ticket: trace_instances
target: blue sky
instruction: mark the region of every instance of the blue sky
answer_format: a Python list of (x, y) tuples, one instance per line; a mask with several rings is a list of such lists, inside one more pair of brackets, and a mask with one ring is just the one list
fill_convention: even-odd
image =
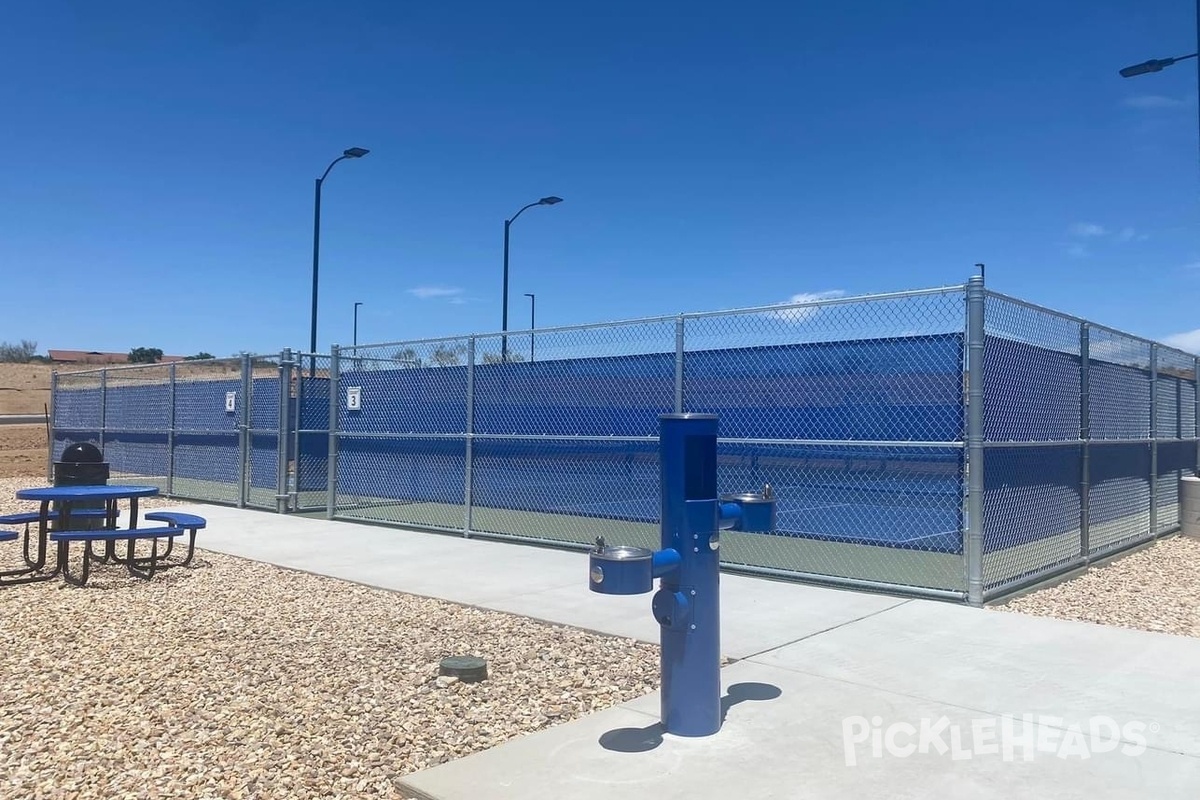
[(1128, 81), (1116, 75), (1123, 65), (1196, 50), (1192, 0), (1065, 0), (741, 3), (361, 2), (44, 2), (9, 4), (0, 36), (2, 120), (0, 340), (36, 339), (42, 348), (125, 350), (137, 346), (222, 355), (308, 345), (313, 179), (347, 146), (368, 147), (369, 157), (337, 165), (323, 192), (320, 346), (351, 341), (353, 303), (361, 300), (359, 341), (376, 342), (500, 329), (502, 221), (526, 203), (554, 193), (566, 202), (526, 212), (513, 227), (510, 328), (526, 326), (529, 291), (538, 294), (538, 327), (779, 302), (807, 292), (863, 293), (962, 283), (982, 260), (996, 289), (1158, 339), (1195, 330), (1184, 342), (1200, 348), (1196, 61)]

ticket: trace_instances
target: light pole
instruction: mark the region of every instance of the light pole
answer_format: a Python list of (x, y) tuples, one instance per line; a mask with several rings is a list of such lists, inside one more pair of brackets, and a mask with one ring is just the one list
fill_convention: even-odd
[(356, 147), (344, 150), (343, 155), (333, 160), (320, 178), (316, 179), (315, 188), (312, 279), (310, 343), (310, 353), (314, 354), (312, 358), (312, 369), (315, 376), (315, 355), (317, 348), (317, 322), (320, 226), (321, 196), (323, 182), (335, 165), (343, 160), (360, 158), (370, 153), (368, 149)]
[(534, 293), (524, 293), (524, 296), (529, 297), (531, 302), (530, 309), (530, 327), (531, 333), (530, 335), (531, 341), (530, 345), (531, 349), (531, 354), (530, 358), (531, 364), (534, 360), (534, 331), (536, 328), (536, 298)]
[(357, 348), (357, 338), (358, 316), (358, 308), (365, 303), (362, 302), (354, 302), (353, 335), (353, 344), (354, 348)]
[[(502, 326), (502, 333), (508, 331), (508, 299), (510, 227), (523, 212), (532, 207), (542, 205), (551, 206), (562, 202), (562, 198), (555, 196), (547, 196), (533, 203), (528, 204), (520, 209), (512, 218), (506, 220), (504, 224), (503, 269)], [(507, 363), (507, 337), (502, 335), (502, 346), (501, 363)]]
[[(1200, 89), (1200, 0), (1196, 1), (1197, 52), (1187, 55), (1162, 59), (1153, 59), (1121, 69), (1118, 73), (1125, 78), (1135, 77), (1153, 72), (1158, 72), (1181, 61), (1189, 59), (1197, 59), (1197, 71), (1198, 89)], [(1200, 109), (1200, 102), (1198, 102), (1198, 109)]]

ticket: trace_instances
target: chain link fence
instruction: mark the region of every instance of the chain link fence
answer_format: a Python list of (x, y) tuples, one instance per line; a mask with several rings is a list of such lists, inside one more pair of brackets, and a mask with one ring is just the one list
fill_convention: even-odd
[(982, 530), (983, 534), (982, 600), (996, 598), (1060, 572), (1074, 569), (1179, 528), (1179, 479), (1197, 473), (1196, 358), (1190, 354), (990, 291), (987, 295), (983, 366), (986, 400)]
[(605, 540), (653, 547), (659, 539), (658, 419), (661, 414), (684, 411), (720, 414), (719, 485), (722, 493), (772, 486), (779, 503), (779, 528), (772, 535), (725, 534), (722, 551), (726, 564), (750, 571), (804, 574), (845, 583), (901, 586), (939, 596), (962, 596), (966, 590), (962, 562), (964, 289), (954, 287), (889, 296), (449, 339), (342, 348), (335, 353), (337, 431), (331, 457), (337, 477), (331, 513), (338, 518), (378, 521), (578, 547)]
[(156, 486), (165, 494), (176, 497), (279, 510), (288, 505), (286, 477), (290, 470), (290, 452), (285, 446), (291, 438), (291, 402), (283, 387), (292, 385), (290, 355), (252, 356), (117, 367), (55, 374), (52, 393), (53, 461), (58, 459), (66, 445), (86, 440), (100, 447), (111, 469), (111, 479)]
[(1196, 474), (1198, 443), (1197, 361), (1194, 356), (985, 289), (980, 278), (964, 286), (602, 324), (335, 348), (331, 354), (297, 353), (56, 374), (52, 400), (54, 458), (74, 440), (99, 443), (117, 476), (150, 483), (177, 497), (581, 548), (602, 536), (609, 542), (655, 547), (659, 538), (658, 418), (664, 413), (695, 412), (719, 415), (718, 480), (721, 493), (772, 487), (778, 503), (778, 528), (766, 534), (725, 533), (721, 550), (724, 566), (742, 571), (981, 603), (1178, 529), (1180, 478)]

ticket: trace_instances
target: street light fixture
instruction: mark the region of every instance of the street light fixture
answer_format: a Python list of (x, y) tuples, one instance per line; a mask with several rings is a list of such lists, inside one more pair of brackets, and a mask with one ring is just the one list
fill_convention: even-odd
[(531, 302), (530, 309), (530, 340), (531, 338), (530, 347), (531, 351), (530, 360), (531, 364), (534, 360), (534, 349), (535, 345), (534, 338), (535, 336), (534, 331), (536, 328), (536, 297), (534, 293), (524, 293), (524, 296), (529, 297)]
[(368, 149), (357, 147), (353, 147), (343, 151), (343, 155), (333, 160), (326, 169), (320, 178), (316, 179), (315, 188), (313, 243), (310, 343), (310, 353), (314, 354), (312, 358), (312, 368), (315, 375), (315, 354), (317, 350), (318, 275), (319, 268), (320, 220), (322, 186), (325, 179), (336, 164), (344, 160), (361, 158), (369, 153)]
[[(502, 324), (502, 332), (506, 332), (508, 328), (508, 299), (510, 227), (525, 210), (535, 206), (551, 206), (562, 202), (562, 198), (555, 196), (548, 196), (540, 199), (523, 207), (512, 217), (504, 222), (503, 271)], [(501, 363), (507, 363), (507, 337), (502, 335), (502, 346)]]
[(1132, 77), (1154, 72), (1160, 72), (1164, 68), (1173, 65), (1177, 62), (1193, 58), (1197, 58), (1200, 54), (1194, 53), (1189, 55), (1163, 59), (1152, 59), (1142, 63), (1126, 67), (1120, 70), (1119, 73), (1122, 77)]
[[(1187, 55), (1162, 59), (1153, 59), (1123, 68), (1118, 72), (1122, 77), (1127, 78), (1134, 77), (1154, 72), (1158, 72), (1181, 61), (1192, 59), (1197, 59), (1197, 70), (1198, 88), (1200, 88), (1200, 0), (1196, 1), (1197, 52)], [(1198, 108), (1200, 108), (1200, 102), (1198, 102)]]

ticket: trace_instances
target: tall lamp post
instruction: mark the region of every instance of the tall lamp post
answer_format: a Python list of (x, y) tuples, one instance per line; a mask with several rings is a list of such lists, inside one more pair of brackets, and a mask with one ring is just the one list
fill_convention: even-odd
[(530, 338), (531, 340), (530, 345), (531, 353), (530, 358), (531, 364), (534, 360), (534, 349), (535, 345), (534, 338), (535, 338), (534, 331), (536, 328), (536, 297), (534, 293), (524, 293), (524, 296), (530, 298)]
[[(1197, 42), (1197, 52), (1187, 55), (1161, 59), (1153, 59), (1137, 64), (1125, 67), (1119, 71), (1120, 76), (1126, 78), (1134, 77), (1154, 72), (1158, 72), (1181, 61), (1192, 59), (1197, 59), (1197, 80), (1200, 85), (1200, 0), (1197, 0), (1196, 7)], [(1200, 101), (1197, 106), (1200, 108)]]
[(365, 303), (362, 302), (354, 302), (353, 329), (353, 346), (357, 349), (357, 339), (358, 317), (358, 308)]
[[(506, 332), (508, 328), (508, 300), (510, 227), (523, 212), (531, 207), (544, 205), (551, 206), (562, 202), (562, 198), (555, 196), (548, 196), (522, 207), (514, 216), (504, 222), (503, 274), (502, 323), (502, 332)], [(501, 363), (507, 363), (507, 337), (502, 335), (502, 346)]]
[(315, 188), (313, 244), (310, 344), (310, 353), (314, 354), (312, 358), (312, 368), (315, 375), (315, 355), (317, 348), (318, 277), (319, 267), (320, 219), (322, 186), (325, 179), (336, 164), (343, 160), (360, 158), (370, 153), (368, 149), (356, 147), (344, 150), (343, 155), (333, 160), (320, 178), (316, 179)]

